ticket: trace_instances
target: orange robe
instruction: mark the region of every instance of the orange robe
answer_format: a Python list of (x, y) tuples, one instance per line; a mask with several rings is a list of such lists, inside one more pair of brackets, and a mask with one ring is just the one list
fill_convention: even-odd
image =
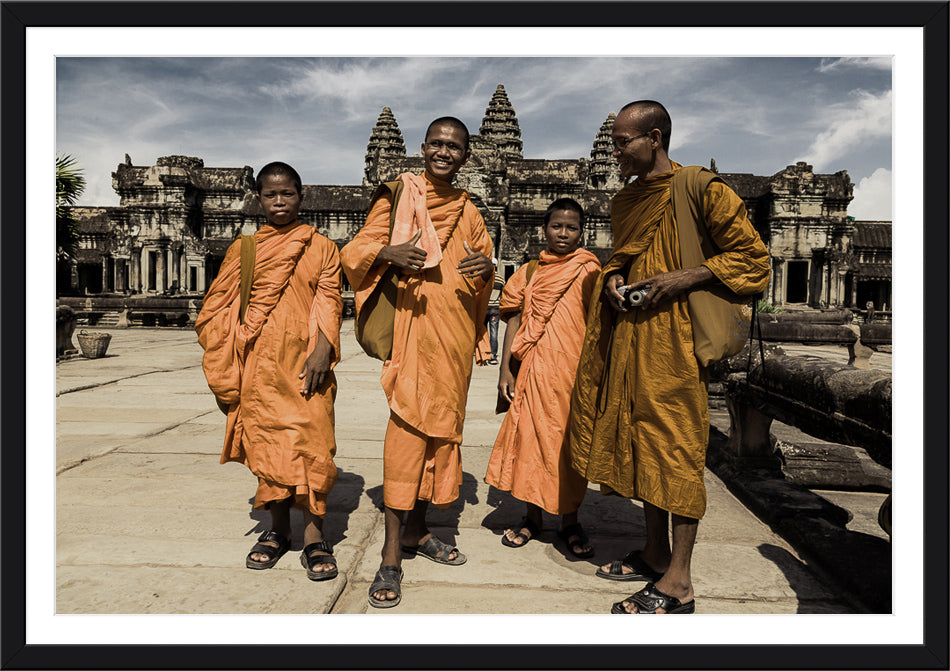
[[(679, 242), (671, 204), (670, 181), (679, 164), (674, 164), (674, 171), (646, 180), (637, 180), (624, 187), (613, 199), (611, 217), (615, 248), (596, 286), (572, 400), (571, 433), (572, 465), (586, 478), (624, 496), (639, 499), (676, 514), (698, 520), (705, 512), (704, 464), (709, 431), (706, 370), (700, 368), (693, 352), (692, 330), (685, 295), (648, 310), (633, 309), (625, 313), (616, 312), (602, 299), (603, 280), (615, 272), (627, 272), (628, 283), (680, 268)], [(707, 187), (703, 204), (708, 231), (721, 253), (703, 263), (720, 281), (739, 295), (751, 295), (766, 288), (769, 276), (769, 252), (748, 219), (742, 200), (720, 180)]]
[[(334, 421), (335, 377), (331, 369), (318, 391), (308, 399), (299, 393), (304, 362), (315, 346), (320, 332), (332, 346), (331, 366), (339, 362), (339, 333), (342, 315), (340, 262), (336, 245), (306, 224), (277, 228), (266, 224), (256, 233), (257, 249), (251, 295), (243, 325), (234, 321), (233, 337), (227, 343), (236, 350), (241, 371), (240, 400), (228, 408), (222, 462), (234, 461), (243, 463), (260, 479), (254, 506), (260, 509), (270, 502), (294, 497), (294, 504), (323, 517), (326, 511), (326, 498), (336, 481)], [(229, 247), (218, 275), (206, 295), (196, 325), (200, 342), (205, 325), (216, 310), (229, 309), (239, 297), (237, 289), (240, 281), (240, 239)], [(225, 372), (205, 369), (209, 381)]]
[[(491, 286), (491, 280), (464, 278), (455, 267), (467, 254), (462, 243), (467, 242), (472, 250), (491, 256), (492, 244), (480, 214), (464, 191), (426, 175), (426, 205), (444, 255), (438, 266), (415, 273), (401, 271), (398, 284), (392, 356), (383, 365), (381, 380), (392, 414), (387, 432), (384, 453), (384, 499), (388, 508), (411, 509), (417, 500), (427, 500), (442, 508), (457, 498), (461, 479), (459, 452), (473, 358), (477, 354), (480, 364), (486, 361), (487, 334), (484, 323)], [(393, 198), (387, 193), (372, 205), (363, 228), (340, 252), (344, 270), (355, 291), (356, 310), (360, 309), (387, 268), (387, 264), (373, 265), (380, 250), (389, 244), (389, 215)]]
[(555, 515), (577, 511), (586, 492), (587, 481), (570, 466), (568, 426), (571, 393), (583, 341), (588, 304), (601, 267), (597, 258), (587, 250), (579, 249), (563, 257), (544, 250), (537, 270), (525, 287), (527, 264), (519, 269), (506, 284), (499, 309), (509, 317), (524, 305), (520, 327), (511, 344), (511, 354), (522, 362), (515, 386), (514, 396), (495, 443), (485, 479), (487, 483), (523, 501), (534, 504)]

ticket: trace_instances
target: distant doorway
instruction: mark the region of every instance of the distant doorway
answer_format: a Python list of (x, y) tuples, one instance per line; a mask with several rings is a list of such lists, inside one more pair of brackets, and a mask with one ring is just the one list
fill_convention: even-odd
[(788, 261), (786, 264), (786, 292), (785, 303), (806, 303), (808, 298), (808, 273), (809, 261)]

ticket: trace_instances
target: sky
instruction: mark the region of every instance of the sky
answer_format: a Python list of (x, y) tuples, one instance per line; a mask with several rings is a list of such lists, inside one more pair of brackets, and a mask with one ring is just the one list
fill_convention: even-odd
[(678, 58), (552, 57), (378, 57), (374, 58), (232, 57), (60, 57), (56, 59), (56, 153), (72, 155), (84, 170), (88, 185), (79, 205), (118, 205), (110, 176), (127, 153), (135, 166), (153, 165), (160, 156), (179, 154), (203, 158), (205, 167), (252, 167), (255, 171), (271, 160), (287, 161), (299, 171), (305, 184), (361, 184), (367, 143), (382, 107), (391, 107), (410, 154), (418, 153), (428, 121), (445, 114), (459, 117), (476, 133), (497, 85), (503, 84), (520, 123), (525, 158), (570, 159), (589, 158), (594, 138), (609, 113), (636, 99), (656, 99), (669, 109), (673, 121), (670, 156), (679, 163), (708, 165), (714, 157), (719, 171), (771, 175), (801, 160), (821, 174), (847, 170), (855, 187), (848, 213), (859, 220), (892, 220), (892, 60), (887, 57), (848, 57), (838, 58), (802, 57), (700, 57)]

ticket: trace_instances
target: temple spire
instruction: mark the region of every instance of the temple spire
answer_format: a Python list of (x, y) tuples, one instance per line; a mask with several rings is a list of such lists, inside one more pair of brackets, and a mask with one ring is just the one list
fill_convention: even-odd
[(503, 85), (499, 83), (487, 108), (479, 130), (479, 135), (483, 138), (492, 141), (500, 152), (508, 158), (523, 159), (520, 128), (515, 112), (509, 100)]
[(590, 155), (590, 168), (588, 181), (591, 188), (600, 189), (613, 189), (620, 185), (619, 171), (613, 157), (613, 146), (611, 136), (616, 114), (610, 112), (596, 135)]
[(400, 130), (391, 109), (387, 106), (382, 109), (369, 140), (365, 157), (364, 183), (376, 183), (375, 174), (378, 168), (380, 158), (405, 157), (406, 153), (405, 144)]

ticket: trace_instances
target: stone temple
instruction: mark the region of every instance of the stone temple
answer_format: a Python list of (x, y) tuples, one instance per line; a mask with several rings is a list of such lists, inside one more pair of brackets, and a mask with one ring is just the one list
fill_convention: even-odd
[[(217, 273), (226, 248), (240, 232), (251, 233), (265, 221), (253, 197), (253, 168), (206, 167), (201, 157), (161, 156), (153, 166), (135, 166), (128, 155), (113, 174), (113, 186), (121, 199), (118, 207), (73, 207), (80, 222), (81, 241), (75, 258), (58, 275), (58, 295), (204, 293)], [(870, 301), (877, 310), (891, 310), (891, 222), (857, 222), (846, 214), (853, 188), (848, 173), (818, 174), (802, 161), (767, 177), (741, 173), (719, 174), (745, 201), (751, 220), (770, 249), (773, 273), (765, 299), (785, 308), (864, 307)], [(472, 157), (457, 177), (457, 185), (468, 190), (484, 218), (494, 243), (500, 273), (506, 277), (544, 247), (540, 226), (547, 204), (566, 195), (579, 201), (589, 215), (583, 245), (605, 260), (613, 243), (609, 222), (610, 199), (623, 184), (611, 153), (610, 135), (615, 115), (610, 111), (599, 129), (591, 129), (592, 145), (589, 157), (556, 160), (523, 158), (520, 124), (503, 85), (498, 85), (471, 140)], [(361, 226), (375, 186), (407, 170), (422, 171), (422, 158), (407, 155), (406, 144), (392, 110), (384, 106), (369, 136), (361, 185), (304, 185), (301, 218), (342, 247)]]

